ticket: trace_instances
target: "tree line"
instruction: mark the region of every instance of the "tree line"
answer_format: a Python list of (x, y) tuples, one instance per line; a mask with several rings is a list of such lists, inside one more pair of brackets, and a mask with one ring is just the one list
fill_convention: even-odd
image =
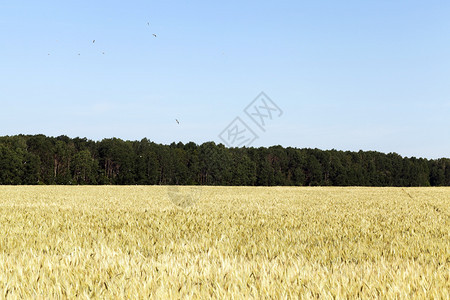
[(185, 144), (180, 142), (167, 145), (157, 144), (145, 138), (139, 141), (126, 141), (116, 138), (95, 141), (84, 138), (70, 138), (66, 136), (52, 137), (41, 135), (0, 136), (0, 184), (23, 185), (48, 184), (129, 185), (202, 185), (291, 186), (450, 186), (450, 159), (444, 158), (432, 160), (412, 157), (403, 157), (395, 153), (386, 154), (373, 151), (361, 151), (357, 152), (330, 150), (287, 148), (279, 146), (252, 148), (228, 148), (221, 144), (209, 142), (198, 145), (192, 142)]

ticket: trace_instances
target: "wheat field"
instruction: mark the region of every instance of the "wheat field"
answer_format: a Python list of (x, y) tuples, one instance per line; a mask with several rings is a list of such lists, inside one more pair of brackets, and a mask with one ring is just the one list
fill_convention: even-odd
[(450, 281), (450, 188), (274, 187), (211, 187), (113, 186), (0, 186), (0, 298), (16, 299), (25, 298), (126, 298), (189, 299), (208, 298), (225, 299), (274, 298), (279, 299), (340, 298), (382, 298), (397, 299), (424, 298), (449, 299)]

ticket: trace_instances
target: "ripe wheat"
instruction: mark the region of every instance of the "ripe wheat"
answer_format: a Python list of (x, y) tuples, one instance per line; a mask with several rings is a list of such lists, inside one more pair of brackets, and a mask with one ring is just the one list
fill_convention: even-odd
[[(132, 186), (70, 187), (54, 186), (17, 187), (2, 186), (0, 190), (0, 298), (149, 298), (298, 298), (431, 298), (449, 299), (450, 281), (450, 188), (386, 188), (202, 187), (197, 202), (182, 208), (175, 205), (165, 187)], [(189, 187), (180, 187), (177, 193), (184, 192), (191, 198)]]

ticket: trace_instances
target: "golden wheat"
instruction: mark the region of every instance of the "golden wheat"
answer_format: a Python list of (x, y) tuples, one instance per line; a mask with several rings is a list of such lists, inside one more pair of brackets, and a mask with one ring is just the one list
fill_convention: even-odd
[[(161, 298), (318, 298), (436, 298), (449, 299), (450, 281), (450, 188), (375, 188), (223, 187), (203, 187), (192, 195), (192, 187), (179, 187), (175, 192), (167, 187), (120, 187), (112, 186), (88, 187), (38, 186), (32, 187), (4, 187), (0, 188), (0, 298)], [(185, 195), (192, 205), (175, 206)]]

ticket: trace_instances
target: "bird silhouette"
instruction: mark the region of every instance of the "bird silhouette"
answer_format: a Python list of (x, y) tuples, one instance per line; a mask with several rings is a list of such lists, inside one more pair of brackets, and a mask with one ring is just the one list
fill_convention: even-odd
[(156, 38), (158, 36), (155, 34), (151, 34)]
[(178, 125), (179, 124), (180, 124), (178, 120), (179, 119), (175, 119)]
[(95, 39), (94, 38), (93, 43), (95, 43)]

